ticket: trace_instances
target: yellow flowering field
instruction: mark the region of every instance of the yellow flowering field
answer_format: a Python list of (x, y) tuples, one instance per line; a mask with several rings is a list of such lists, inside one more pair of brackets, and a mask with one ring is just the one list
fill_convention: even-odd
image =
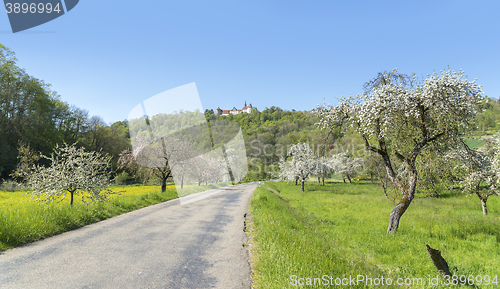
[(48, 204), (39, 202), (32, 198), (29, 190), (15, 191), (0, 191), (0, 251), (38, 240), (99, 221), (153, 204), (177, 198), (177, 194), (174, 186), (168, 186), (166, 192), (161, 193), (161, 186), (114, 186), (110, 188), (115, 193), (105, 202), (84, 203), (79, 194), (75, 195), (74, 204), (70, 207), (69, 194), (63, 199)]
[[(153, 193), (157, 193), (161, 191), (161, 186), (144, 186), (140, 185), (142, 186), (114, 186), (110, 188), (112, 191), (118, 193), (116, 194), (111, 196), (111, 198), (116, 198), (122, 196), (140, 196)], [(168, 185), (167, 187), (167, 191), (170, 190), (175, 190), (175, 186), (173, 185)]]
[[(37, 203), (37, 201), (31, 198), (31, 194), (29, 190), (13, 191), (14, 192), (0, 190), (0, 208), (4, 208), (30, 203)], [(116, 199), (121, 197), (130, 196), (139, 196), (146, 195), (154, 193), (158, 193), (162, 190), (160, 186), (114, 186), (110, 188), (110, 189), (117, 194), (111, 194), (110, 199)], [(176, 186), (172, 185), (167, 186), (167, 191), (174, 190)], [(75, 195), (75, 202), (79, 202), (79, 195)], [(68, 196), (65, 198), (69, 198), (69, 194)]]
[[(48, 203), (39, 202), (32, 198), (29, 190), (13, 191), (0, 191), (0, 251), (28, 243), (112, 217), (121, 214), (154, 204), (177, 198), (177, 192), (174, 185), (167, 186), (166, 192), (161, 193), (161, 186), (150, 186), (134, 185), (132, 186), (113, 186), (109, 188), (114, 192), (105, 202), (84, 203), (79, 193), (74, 196), (74, 202), (71, 207), (68, 193), (64, 199)], [(189, 194), (215, 188), (215, 185), (188, 185), (182, 191)]]

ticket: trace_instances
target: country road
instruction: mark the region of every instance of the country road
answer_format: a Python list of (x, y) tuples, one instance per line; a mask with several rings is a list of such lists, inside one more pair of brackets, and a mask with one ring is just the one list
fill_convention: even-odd
[(243, 227), (249, 198), (259, 183), (249, 183), (203, 192), (189, 202), (174, 200), (148, 207), (21, 247), (5, 251), (0, 253), (0, 288), (155, 288), (251, 288), (250, 269), (247, 249), (242, 245), (247, 242)]

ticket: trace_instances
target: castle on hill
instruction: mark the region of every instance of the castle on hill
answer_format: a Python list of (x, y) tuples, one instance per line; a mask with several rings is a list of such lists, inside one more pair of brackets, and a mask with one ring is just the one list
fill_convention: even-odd
[(220, 115), (225, 116), (231, 114), (236, 115), (242, 113), (251, 113), (253, 108), (251, 102), (247, 107), (246, 100), (244, 106), (242, 109), (237, 109), (234, 107), (230, 110), (223, 110), (218, 107), (214, 112), (215, 115)]

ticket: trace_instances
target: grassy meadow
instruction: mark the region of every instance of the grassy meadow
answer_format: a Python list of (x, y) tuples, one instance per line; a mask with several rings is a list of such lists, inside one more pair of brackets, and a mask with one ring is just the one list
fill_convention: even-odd
[[(99, 202), (84, 204), (76, 194), (73, 206), (69, 205), (69, 195), (64, 200), (47, 204), (40, 203), (32, 199), (29, 191), (0, 191), (0, 251), (18, 246), (74, 229), (150, 205), (179, 197), (174, 185), (167, 187), (166, 192), (162, 193), (160, 186), (114, 186), (110, 188), (115, 193), (105, 202)], [(185, 190), (190, 193), (198, 192), (213, 188), (213, 184), (206, 186), (187, 186)]]
[[(349, 184), (338, 182), (327, 182), (324, 186), (307, 181), (304, 194), (291, 182), (267, 182), (255, 191), (251, 200), (250, 236), (251, 240), (254, 288), (321, 288), (344, 280), (344, 288), (388, 288), (392, 287), (407, 288), (449, 288), (443, 285), (437, 286), (430, 285), (430, 279), (439, 275), (426, 250), (426, 244), (441, 251), (449, 266), (451, 273), (459, 276), (473, 276), (475, 284), (490, 277), (489, 286), (481, 285), (480, 288), (500, 288), (500, 200), (492, 196), (488, 202), (489, 216), (483, 216), (479, 199), (459, 192), (450, 192), (440, 198), (423, 197), (417, 196), (401, 219), (398, 232), (389, 236), (386, 232), (390, 213), (397, 200), (385, 198), (380, 186), (365, 182)], [(391, 278), (392, 286), (382, 285), (381, 277)], [(350, 277), (356, 279), (359, 274), (365, 279), (357, 283), (350, 281)], [(403, 286), (395, 286), (399, 277)], [(450, 282), (461, 283), (458, 279)], [(497, 276), (497, 284), (492, 284)], [(439, 282), (445, 281), (439, 277)]]

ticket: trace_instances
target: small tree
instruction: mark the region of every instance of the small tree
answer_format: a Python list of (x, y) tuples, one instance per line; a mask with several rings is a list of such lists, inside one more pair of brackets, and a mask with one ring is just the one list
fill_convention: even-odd
[(363, 164), (363, 160), (358, 158), (352, 158), (347, 155), (347, 153), (342, 152), (332, 156), (332, 166), (335, 172), (339, 174), (343, 177), (345, 183), (346, 177), (351, 185), (352, 183), (352, 179), (362, 168)]
[(472, 150), (463, 142), (464, 149), (456, 150), (447, 155), (456, 162), (455, 170), (461, 172), (463, 177), (459, 184), (467, 193), (474, 194), (479, 198), (482, 206), (483, 214), (487, 216), (487, 203), (488, 197), (495, 195), (500, 196), (499, 190), (500, 188), (500, 158), (499, 147), (500, 141), (497, 137), (483, 137), (484, 144), (483, 151)]
[[(149, 172), (160, 179), (161, 183), (161, 192), (165, 192), (168, 178), (177, 178), (180, 182), (181, 187), (189, 169), (189, 159), (193, 157), (193, 153), (188, 142), (182, 140), (174, 136), (151, 139), (136, 137), (134, 141), (137, 147), (134, 148), (134, 151), (124, 151), (120, 157), (119, 162), (120, 167), (138, 168), (136, 166), (146, 167), (147, 169), (142, 168), (141, 170)], [(172, 174), (175, 170), (175, 176)]]
[(56, 146), (53, 154), (49, 157), (42, 155), (41, 157), (47, 159), (52, 163), (48, 167), (38, 166), (34, 166), (30, 174), (27, 175), (27, 183), (38, 200), (49, 202), (59, 199), (64, 199), (69, 192), (70, 194), (70, 204), (72, 206), (75, 194), (81, 194), (83, 201), (89, 200), (94, 201), (98, 201), (105, 200), (111, 192), (108, 188), (110, 184), (110, 163), (111, 157), (107, 156), (103, 156), (100, 152), (86, 152), (83, 148), (76, 148), (76, 144), (70, 145), (65, 144), (63, 147)]
[(298, 178), (294, 167), (291, 166), (291, 162), (287, 161), (282, 157), (280, 157), (280, 160), (278, 164), (279, 168), (278, 178), (281, 180), (292, 180), (296, 181), (296, 186)]
[(23, 143), (24, 142), (19, 142), (18, 155), (17, 157), (18, 161), (16, 168), (12, 174), (11, 172), (11, 177), (15, 178), (20, 182), (24, 181), (30, 173), (31, 169), (40, 158), (39, 153), (35, 153), (30, 147), (30, 146)]

